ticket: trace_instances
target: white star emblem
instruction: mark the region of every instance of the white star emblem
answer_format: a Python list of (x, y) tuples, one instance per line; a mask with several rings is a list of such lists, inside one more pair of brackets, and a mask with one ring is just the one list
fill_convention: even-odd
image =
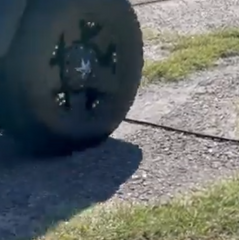
[(75, 69), (77, 72), (81, 72), (82, 74), (82, 78), (84, 78), (87, 73), (88, 75), (91, 71), (91, 65), (89, 59), (86, 63), (83, 58), (81, 61), (81, 65), (80, 67), (76, 67)]

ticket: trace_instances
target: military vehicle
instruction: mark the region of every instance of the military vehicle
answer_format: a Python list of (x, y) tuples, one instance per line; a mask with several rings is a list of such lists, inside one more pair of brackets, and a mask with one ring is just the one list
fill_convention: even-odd
[(135, 98), (141, 79), (141, 72), (143, 65), (143, 45), (141, 29), (132, 5), (126, 0), (0, 0), (0, 106), (0, 124), (5, 134), (11, 136), (25, 151), (36, 156), (49, 155), (53, 156), (72, 153), (70, 152), (96, 146), (106, 140), (125, 118)]

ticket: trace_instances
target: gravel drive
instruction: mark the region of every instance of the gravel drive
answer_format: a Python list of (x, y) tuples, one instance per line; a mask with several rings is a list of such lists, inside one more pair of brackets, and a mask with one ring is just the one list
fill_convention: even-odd
[[(143, 6), (136, 6), (135, 9), (138, 15), (140, 23), (144, 27), (156, 30), (163, 33), (167, 33), (192, 34), (206, 32), (219, 27), (228, 27), (239, 26), (239, 0), (166, 0), (164, 1)], [(162, 58), (162, 51), (159, 47), (146, 45), (145, 48), (147, 57), (154, 59)], [(144, 2), (147, 0), (131, 0), (132, 4), (139, 2)]]
[[(239, 114), (239, 82), (238, 84), (239, 70), (238, 65), (239, 61), (239, 57), (233, 57), (226, 59), (222, 59), (217, 62), (214, 69), (194, 74), (183, 81), (178, 83), (172, 83), (153, 85), (141, 90), (131, 111), (128, 117), (138, 118), (171, 126), (226, 137), (235, 138), (239, 138), (239, 124), (237, 115)], [(142, 7), (136, 7), (136, 11), (138, 15), (142, 27), (148, 27), (162, 32), (195, 33), (200, 33), (209, 31), (218, 27), (226, 27), (239, 26), (239, 1), (211, 0), (184, 0), (182, 1), (166, 1)], [(164, 57), (160, 52), (160, 48), (147, 42), (145, 49), (145, 58), (155, 59)], [(131, 128), (133, 133), (135, 128)]]
[(223, 177), (233, 176), (235, 172), (239, 170), (239, 163), (238, 154), (239, 148), (238, 144), (234, 144), (223, 142), (217, 142), (206, 139), (195, 138), (194, 136), (187, 136), (170, 132), (148, 128), (144, 128), (134, 132), (136, 133), (126, 140), (139, 146), (143, 152), (143, 159), (136, 173), (124, 184), (120, 188), (117, 192), (114, 198), (130, 201), (142, 202), (157, 201), (164, 201), (174, 196), (178, 193), (182, 193), (199, 188), (211, 182)]
[(123, 141), (110, 139), (104, 144), (94, 149), (90, 149), (86, 152), (76, 153), (66, 158), (52, 160), (46, 159), (39, 161), (31, 159), (20, 159), (17, 152), (13, 142), (8, 138), (0, 137), (0, 159), (1, 157), (0, 169), (0, 240), (32, 240), (34, 236), (38, 236), (43, 234), (53, 225), (59, 221), (68, 220), (73, 214), (78, 213), (96, 203), (108, 200), (118, 189), (118, 187), (134, 174), (142, 160), (142, 150), (136, 145)]
[[(145, 26), (164, 32), (167, 31), (175, 31), (179, 33), (198, 33), (211, 30), (218, 27), (235, 26), (239, 25), (239, 0), (175, 0), (177, 1), (170, 0), (161, 2), (144, 6), (135, 7), (136, 13), (138, 14), (140, 22)], [(137, 2), (137, 0), (131, 0), (132, 3)]]
[[(113, 199), (147, 202), (153, 200), (166, 200), (180, 192), (184, 192), (222, 177), (232, 176), (239, 168), (239, 161), (238, 157), (239, 145), (212, 141), (161, 130), (157, 130), (123, 123), (107, 142), (97, 148), (80, 153), (75, 153), (67, 158), (38, 162), (31, 159), (21, 159), (18, 155), (14, 145), (9, 138), (0, 137), (0, 144), (0, 240), (31, 240), (36, 236), (42, 235), (53, 225), (61, 221), (67, 221), (74, 213), (82, 211), (95, 203)], [(219, 61), (217, 67), (212, 71), (198, 73), (179, 83), (153, 85), (140, 90), (136, 101), (129, 116), (152, 121), (165, 123), (194, 130), (208, 131), (225, 136), (235, 136), (236, 114), (234, 108), (237, 104), (238, 92), (238, 57)], [(174, 29), (184, 32), (205, 31), (220, 25), (237, 24), (239, 17), (238, 1), (197, 1), (189, 0), (175, 2), (171, 1), (145, 7), (137, 8), (142, 25), (153, 25), (159, 29)]]
[[(153, 85), (141, 90), (131, 111), (128, 116), (130, 117), (171, 126), (173, 127), (225, 137), (239, 139), (239, 120), (238, 116), (239, 112), (239, 57), (234, 57), (218, 61), (218, 66), (210, 71), (199, 72), (180, 82), (164, 83)], [(131, 127), (131, 131), (135, 130)]]
[(219, 136), (239, 139), (239, 80), (239, 57), (227, 59), (222, 61), (216, 69), (212, 71), (206, 71), (198, 74), (191, 77), (188, 81), (197, 82), (197, 86), (191, 91), (190, 97), (182, 104), (174, 104), (177, 106), (169, 113), (164, 115), (159, 121), (164, 124), (169, 124), (172, 126)]

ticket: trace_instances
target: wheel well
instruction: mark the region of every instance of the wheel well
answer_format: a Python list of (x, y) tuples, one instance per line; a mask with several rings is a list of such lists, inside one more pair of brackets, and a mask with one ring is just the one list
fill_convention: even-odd
[(0, 58), (4, 57), (6, 55), (19, 24), (19, 22), (24, 12), (25, 8), (27, 4), (27, 0), (16, 0), (18, 1), (12, 0), (0, 0), (0, 6), (1, 4), (0, 11), (0, 36), (1, 34), (0, 42)]

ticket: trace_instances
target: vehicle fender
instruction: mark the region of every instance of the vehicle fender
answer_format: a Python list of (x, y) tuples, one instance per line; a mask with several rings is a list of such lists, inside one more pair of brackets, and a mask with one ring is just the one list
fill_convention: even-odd
[(4, 57), (8, 51), (8, 50), (20, 23), (21, 18), (23, 14), (27, 4), (27, 0), (0, 0), (0, 58)]

